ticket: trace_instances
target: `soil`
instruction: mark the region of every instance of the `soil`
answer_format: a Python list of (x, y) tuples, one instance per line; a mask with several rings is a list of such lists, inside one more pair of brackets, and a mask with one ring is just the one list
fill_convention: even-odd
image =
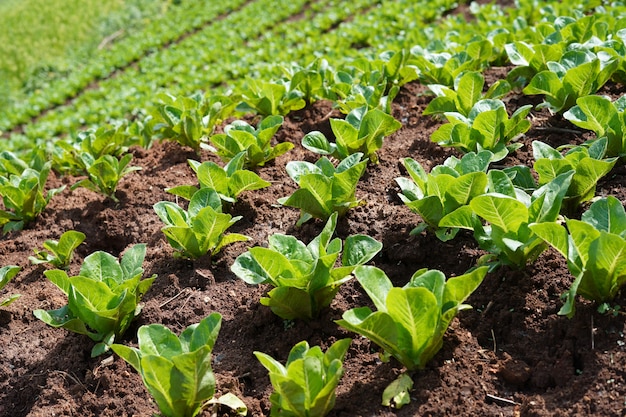
[[(284, 170), (289, 160), (316, 161), (316, 156), (300, 146), (301, 136), (314, 129), (330, 134), (329, 117), (342, 117), (328, 102), (320, 101), (287, 117), (275, 140), (294, 142), (296, 148), (257, 171), (272, 187), (244, 194), (230, 212), (243, 217), (231, 230), (251, 236), (250, 242), (232, 244), (213, 258), (206, 256), (193, 262), (177, 259), (160, 230), (162, 224), (151, 207), (158, 201), (175, 199), (164, 188), (197, 182), (186, 160), (197, 157), (192, 151), (170, 142), (157, 143), (150, 149), (133, 149), (133, 164), (143, 168), (121, 180), (118, 204), (86, 189), (65, 190), (54, 198), (41, 216), (24, 230), (0, 238), (0, 265), (19, 264), (23, 269), (3, 291), (3, 295), (21, 293), (17, 302), (0, 310), (0, 416), (148, 416), (158, 411), (137, 374), (125, 361), (111, 354), (90, 359), (91, 339), (46, 325), (33, 316), (32, 310), (58, 308), (67, 303), (63, 294), (42, 275), (46, 267), (30, 265), (27, 258), (47, 239), (56, 239), (69, 228), (85, 232), (87, 239), (78, 249), (69, 273), (76, 275), (85, 256), (99, 249), (117, 256), (133, 244), (146, 242), (145, 276), (158, 275), (144, 299), (144, 309), (120, 342), (136, 346), (136, 331), (142, 324), (161, 323), (178, 332), (217, 310), (224, 318), (212, 358), (219, 393), (232, 392), (244, 400), (251, 416), (268, 416), (272, 389), (266, 371), (252, 354), (260, 350), (284, 362), (292, 345), (305, 340), (324, 349), (339, 338), (353, 337), (331, 417), (376, 416), (623, 416), (626, 412), (626, 332), (623, 314), (599, 315), (594, 304), (579, 299), (576, 316), (571, 319), (556, 315), (562, 304), (560, 296), (573, 282), (564, 260), (550, 249), (525, 269), (502, 268), (489, 274), (468, 301), (475, 308), (460, 312), (445, 335), (443, 348), (424, 369), (413, 374), (412, 402), (398, 411), (381, 405), (382, 390), (404, 370), (397, 361), (381, 362), (378, 346), (335, 325), (346, 309), (371, 304), (355, 280), (344, 284), (330, 307), (315, 321), (284, 321), (258, 302), (269, 287), (247, 285), (229, 270), (235, 258), (251, 246), (264, 244), (272, 233), (287, 233), (307, 242), (319, 233), (324, 223), (316, 219), (296, 229), (298, 211), (280, 206), (276, 199), (291, 194), (296, 187)], [(431, 98), (424, 85), (406, 84), (394, 104), (393, 113), (404, 127), (386, 139), (379, 153), (380, 164), (369, 166), (357, 189), (357, 196), (367, 202), (338, 221), (337, 235), (342, 238), (360, 232), (384, 242), (383, 252), (370, 263), (384, 270), (396, 285), (404, 285), (416, 269), (437, 268), (449, 276), (464, 274), (483, 254), (470, 234), (462, 233), (444, 244), (427, 231), (415, 236), (408, 234), (420, 221), (397, 197), (399, 190), (394, 178), (404, 175), (398, 159), (411, 156), (429, 170), (456, 152), (430, 142), (430, 134), (443, 122), (421, 114)], [(590, 137), (560, 118), (541, 111), (532, 111), (532, 128), (522, 140), (525, 147), (503, 161), (504, 165), (532, 164), (531, 140), (541, 140), (551, 144), (578, 143)], [(620, 165), (598, 185), (597, 195), (614, 195), (626, 202), (624, 165)], [(510, 111), (525, 103), (538, 104), (538, 98), (512, 96), (507, 103)], [(73, 184), (77, 179), (50, 175), (49, 187)], [(487, 85), (507, 72), (505, 67), (487, 70)], [(619, 96), (624, 88), (612, 84), (601, 93)], [(214, 155), (202, 152), (200, 159), (220, 162)], [(623, 295), (614, 304), (626, 305)]]

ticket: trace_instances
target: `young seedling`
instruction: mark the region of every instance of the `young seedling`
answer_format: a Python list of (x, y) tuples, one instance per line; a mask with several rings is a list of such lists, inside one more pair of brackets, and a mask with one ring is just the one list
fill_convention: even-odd
[[(7, 285), (10, 280), (18, 274), (21, 268), (19, 266), (10, 265), (0, 268), (0, 291)], [(10, 304), (21, 296), (18, 294), (14, 294), (3, 300), (0, 300), (0, 307), (8, 306)]]
[(331, 239), (336, 227), (337, 213), (333, 213), (320, 234), (307, 245), (292, 236), (279, 234), (270, 236), (268, 248), (255, 247), (237, 257), (231, 269), (240, 278), (249, 284), (255, 285), (268, 283), (275, 287), (268, 293), (268, 297), (261, 298), (261, 304), (269, 306), (275, 314), (284, 319), (304, 319), (309, 320), (317, 317), (322, 309), (329, 306), (339, 289), (340, 285), (351, 279), (351, 274), (354, 268), (371, 260), (382, 248), (382, 244), (370, 237), (363, 235), (354, 235), (346, 238), (340, 266), (334, 267), (342, 249), (342, 242), (339, 238)]
[(274, 391), (270, 396), (271, 408), (271, 415), (278, 417), (290, 417), (301, 416), (322, 417), (328, 414), (334, 406), (336, 397), (335, 390), (343, 374), (343, 361), (352, 339), (342, 339), (332, 344), (324, 354), (318, 345), (311, 349), (305, 340), (296, 345), (291, 350), (285, 366), (266, 354), (255, 350), (254, 354), (264, 367), (269, 371), (269, 375)]
[(335, 321), (342, 327), (366, 337), (385, 350), (385, 358), (392, 356), (409, 370), (422, 369), (441, 348), (443, 344), (443, 337), (450, 323), (459, 311), (471, 307), (463, 303), (480, 284), (487, 272), (487, 267), (479, 267), (466, 274), (447, 279), (441, 271), (422, 269), (416, 272), (404, 287), (394, 287), (389, 279), (383, 271), (371, 266), (358, 266), (354, 272), (355, 276), (373, 302), (378, 311), (374, 312), (368, 307), (354, 308), (343, 313), (342, 319)]
[[(535, 260), (547, 247), (544, 241), (529, 228), (530, 223), (551, 223), (557, 220), (574, 171), (569, 171), (561, 174), (548, 183), (535, 190), (531, 195), (515, 186), (505, 171), (490, 170), (489, 175), (490, 192), (474, 198), (468, 204), (442, 218), (438, 224), (442, 227), (455, 227), (473, 230), (474, 236), (480, 247), (490, 253), (479, 261), (494, 268), (503, 264), (522, 269), (526, 264)], [(488, 223), (483, 225), (481, 219)]]
[(139, 349), (119, 344), (112, 344), (111, 349), (134, 368), (140, 374), (144, 384), (156, 402), (163, 417), (195, 417), (211, 405), (225, 405), (244, 417), (248, 413), (245, 404), (235, 395), (228, 393), (219, 398), (214, 398), (216, 385), (215, 378), (211, 366), (211, 354), (221, 326), (221, 314), (213, 313), (197, 323), (189, 326), (178, 337), (165, 326), (158, 324), (141, 326), (137, 333)]
[(273, 116), (283, 116), (288, 114), (292, 111), (298, 110), (304, 108), (306, 103), (303, 98), (304, 94), (300, 91), (296, 89), (288, 89), (289, 83), (260, 81), (262, 80), (249, 79), (242, 95), (242, 101), (237, 105), (236, 110), (240, 112), (250, 112), (258, 114), (264, 117)]
[(530, 229), (554, 248), (567, 259), (568, 268), (575, 279), (566, 295), (566, 302), (558, 313), (572, 318), (575, 313), (575, 296), (580, 295), (589, 300), (595, 301), (600, 304), (612, 301), (626, 282), (626, 213), (620, 201), (614, 197), (610, 196), (594, 202), (582, 216), (580, 220), (566, 219), (565, 225), (554, 223), (531, 224)]
[(175, 256), (192, 259), (196, 259), (209, 253), (214, 256), (225, 246), (238, 241), (248, 241), (248, 237), (237, 233), (225, 234), (226, 230), (239, 220), (241, 216), (232, 217), (229, 213), (222, 213), (222, 205), (220, 197), (215, 190), (208, 188), (200, 188), (191, 198), (187, 211), (172, 202), (162, 201), (155, 204), (153, 209), (165, 225), (162, 230), (171, 246), (175, 249)]
[(278, 143), (275, 147), (271, 145), (271, 140), (284, 121), (283, 116), (268, 116), (260, 122), (256, 129), (251, 126), (245, 121), (235, 121), (225, 127), (224, 133), (214, 135), (210, 138), (211, 144), (216, 148), (213, 149), (222, 160), (227, 162), (233, 159), (238, 155), (243, 153), (243, 167), (252, 168), (261, 166), (292, 149), (295, 146), (289, 142)]
[(97, 343), (90, 354), (95, 357), (109, 350), (111, 344), (125, 332), (132, 321), (141, 311), (140, 300), (150, 287), (157, 275), (142, 280), (143, 269), (142, 265), (146, 251), (146, 244), (137, 244), (126, 251), (120, 261), (108, 253), (100, 251), (95, 252), (85, 258), (78, 276), (69, 277), (64, 270), (49, 270), (44, 272), (47, 278), (66, 294), (69, 303), (58, 310), (35, 310), (33, 315), (55, 328), (64, 328), (73, 332), (86, 335)]
[[(231, 204), (235, 203), (237, 198), (242, 192), (260, 189), (270, 186), (272, 184), (264, 180), (257, 174), (249, 170), (243, 169), (245, 154), (241, 152), (228, 162), (224, 168), (212, 162), (208, 161), (201, 163), (194, 160), (188, 160), (189, 165), (196, 174), (199, 182), (200, 188), (207, 188), (215, 190), (223, 201), (227, 204)], [(198, 191), (198, 188), (192, 185), (185, 185), (167, 189), (166, 191), (170, 193), (181, 197), (190, 200), (194, 194)]]
[(59, 241), (53, 240), (46, 240), (43, 245), (43, 250), (34, 249), (35, 255), (28, 258), (32, 264), (37, 264), (48, 263), (59, 269), (66, 269), (68, 268), (75, 250), (85, 239), (85, 234), (81, 232), (71, 230), (63, 233), (59, 239)]
[(286, 168), (288, 175), (301, 187), (290, 196), (281, 198), (277, 201), (284, 206), (297, 208), (301, 210), (300, 218), (296, 224), (298, 226), (313, 218), (326, 220), (336, 211), (341, 218), (349, 209), (363, 204), (362, 201), (356, 200), (355, 196), (357, 183), (366, 169), (367, 159), (361, 161), (362, 153), (355, 153), (341, 161), (336, 168), (328, 158), (322, 157), (314, 164), (302, 161), (292, 161), (287, 164)]
[(490, 151), (482, 151), (477, 154), (473, 152), (467, 153), (460, 160), (455, 157), (450, 157), (441, 165), (434, 167), (428, 175), (420, 164), (411, 158), (406, 158), (401, 161), (411, 179), (401, 177), (395, 179), (401, 189), (400, 198), (412, 211), (420, 215), (424, 223), (414, 229), (410, 234), (416, 234), (427, 228), (433, 230), (438, 238), (444, 242), (455, 237), (459, 229), (440, 227), (438, 222), (446, 215), (468, 204), (475, 197), (485, 193), (488, 185), (488, 178), (486, 172), (493, 155)]
[(302, 145), (306, 148), (321, 155), (329, 155), (342, 160), (356, 153), (361, 153), (365, 155), (375, 164), (378, 160), (376, 152), (382, 147), (384, 137), (388, 136), (398, 130), (402, 125), (390, 115), (378, 109), (369, 109), (365, 106), (354, 109), (347, 115), (345, 120), (341, 119), (331, 119), (330, 124), (336, 139), (334, 143), (330, 142), (320, 131), (314, 131), (309, 133), (302, 138)]
[(5, 210), (0, 210), (0, 224), (3, 228), (4, 233), (23, 229), (25, 225), (34, 220), (45, 208), (53, 196), (61, 192), (65, 187), (51, 189), (44, 193), (44, 189), (52, 163), (48, 162), (43, 165), (41, 170), (30, 168), (24, 169), (19, 175), (15, 174), (9, 174), (6, 176), (0, 176), (0, 195), (3, 201)]
[(114, 201), (119, 202), (115, 194), (118, 184), (122, 177), (134, 171), (141, 170), (141, 167), (133, 166), (128, 166), (132, 158), (132, 154), (126, 154), (120, 159), (110, 155), (105, 155), (95, 160), (90, 154), (84, 152), (81, 157), (86, 167), (87, 178), (76, 183), (70, 188), (73, 190), (79, 187), (83, 187), (95, 192), (102, 194)]

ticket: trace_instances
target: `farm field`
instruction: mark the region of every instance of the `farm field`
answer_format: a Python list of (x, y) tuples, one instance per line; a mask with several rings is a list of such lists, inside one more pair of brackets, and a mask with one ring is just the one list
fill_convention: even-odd
[[(71, 87), (52, 84), (42, 89), (38, 111), (28, 112), (13, 106), (0, 119), (4, 130), (0, 150), (0, 178), (23, 175), (25, 169), (13, 157), (40, 171), (47, 161), (52, 166), (44, 188), (58, 191), (31, 222), (0, 213), (0, 267), (14, 265), (21, 269), (2, 289), (0, 301), (17, 293), (20, 297), (0, 308), (0, 416), (149, 416), (160, 412), (134, 368), (111, 350), (92, 358), (95, 341), (84, 335), (53, 327), (34, 316), (33, 311), (60, 309), (69, 299), (44, 273), (54, 267), (28, 261), (45, 242), (73, 229), (86, 235), (69, 264), (68, 276), (78, 276), (85, 258), (100, 250), (119, 258), (137, 244), (145, 244), (144, 279), (157, 276), (141, 300), (142, 310), (115, 343), (137, 347), (139, 327), (159, 322), (178, 334), (216, 311), (223, 320), (211, 355), (217, 396), (231, 393), (243, 400), (249, 416), (270, 416), (272, 387), (267, 371), (253, 353), (262, 351), (284, 364), (292, 348), (302, 340), (325, 351), (340, 339), (351, 338), (330, 416), (620, 416), (626, 414), (626, 327), (622, 307), (626, 298), (619, 290), (606, 303), (575, 293), (564, 299), (574, 281), (570, 264), (558, 250), (539, 239), (540, 230), (529, 227), (525, 237), (509, 224), (503, 225), (512, 244), (500, 246), (497, 234), (481, 237), (475, 222), (455, 229), (455, 218), (412, 232), (428, 217), (409, 208), (407, 187), (409, 156), (429, 173), (454, 171), (454, 157), (461, 158), (484, 132), (474, 120), (516, 121), (494, 133), (495, 143), (480, 142), (479, 149), (491, 149), (490, 171), (474, 201), (491, 197), (515, 201), (514, 214), (553, 213), (555, 220), (518, 220), (554, 228), (567, 219), (584, 219), (593, 201), (609, 196), (626, 202), (624, 104), (626, 7), (619, 5), (577, 8), (552, 1), (461, 5), (451, 2), (294, 0), (223, 2), (181, 33), (163, 32), (163, 42), (154, 39), (119, 61), (115, 72), (93, 73)], [(394, 286), (402, 287), (422, 268), (441, 270), (446, 277), (458, 277), (480, 264), (492, 267), (465, 302), (474, 308), (458, 312), (445, 333), (441, 349), (420, 369), (409, 369), (395, 357), (386, 358), (377, 344), (336, 324), (347, 310), (364, 306), (380, 310), (355, 277), (342, 284), (329, 306), (313, 319), (284, 319), (259, 302), (272, 288), (271, 284), (249, 285), (231, 269), (249, 248), (266, 247), (272, 234), (287, 234), (307, 244), (322, 232), (326, 219), (314, 218), (299, 225), (301, 211), (282, 200), (305, 187), (291, 179), (294, 161), (316, 162), (321, 157), (301, 142), (315, 130), (331, 140), (328, 159), (336, 166), (345, 156), (331, 146), (341, 141), (343, 119), (360, 122), (369, 113), (380, 131), (380, 148), (359, 148), (369, 159), (355, 187), (355, 204), (338, 219), (334, 235), (342, 240), (361, 233), (382, 243), (382, 249), (367, 263), (384, 271)], [(241, 217), (227, 230), (250, 238), (228, 244), (215, 254), (181, 257), (163, 232), (164, 224), (154, 205), (167, 201), (193, 212), (182, 191), (176, 196), (165, 189), (200, 184), (193, 161), (224, 166), (216, 137), (226, 137), (240, 119), (254, 127), (280, 116), (282, 120), (270, 142), (286, 151), (249, 169), (271, 185), (241, 192), (233, 203), (217, 196), (222, 212)], [(605, 170), (582, 196), (557, 197), (557, 185), (540, 187), (537, 160), (552, 154), (537, 142), (554, 147), (579, 145), (606, 165), (583, 171), (581, 159), (553, 175), (568, 183), (574, 175)], [(131, 169), (106, 194), (84, 167), (95, 162), (80, 156), (90, 151), (94, 160), (106, 154), (117, 161), (129, 154)], [(385, 387), (404, 373), (411, 377), (410, 402), (399, 409), (380, 404)], [(607, 252), (604, 274), (623, 281), (626, 248)], [(608, 223), (612, 239), (624, 239), (625, 223), (617, 208), (593, 224)], [(430, 138), (461, 138), (465, 127), (451, 134), (452, 124), (476, 123), (462, 145), (443, 146)], [(468, 199), (458, 206), (477, 211), (465, 217), (496, 229), (500, 220), (481, 213)], [(572, 78), (567, 96), (551, 83), (530, 80), (551, 70), (561, 85)], [(198, 415), (235, 416), (236, 412), (208, 407)], [(432, 102), (445, 91), (461, 98), (439, 101), (439, 111)], [(0, 187), (2, 213), (14, 211)], [(396, 122), (383, 127), (387, 112)], [(92, 185), (72, 187), (88, 177)], [(600, 101), (584, 101), (586, 96), (606, 97)], [(561, 313), (576, 300), (569, 317)], [(533, 169), (523, 178), (522, 165)], [(535, 210), (541, 198), (552, 199)], [(595, 68), (580, 76), (579, 68)], [(528, 112), (515, 119), (518, 108)]]

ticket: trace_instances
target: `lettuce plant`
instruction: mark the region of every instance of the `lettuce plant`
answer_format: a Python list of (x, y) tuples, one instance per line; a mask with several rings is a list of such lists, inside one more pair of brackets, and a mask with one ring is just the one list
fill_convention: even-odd
[(126, 251), (120, 261), (108, 253), (100, 251), (95, 252), (85, 258), (78, 276), (69, 277), (64, 270), (49, 270), (44, 272), (47, 278), (68, 296), (68, 304), (58, 310), (35, 310), (33, 315), (53, 327), (61, 327), (76, 333), (87, 335), (97, 343), (90, 354), (94, 357), (107, 351), (114, 340), (124, 334), (131, 322), (141, 311), (140, 300), (150, 287), (157, 275), (142, 280), (143, 269), (142, 265), (146, 251), (146, 244), (136, 244)]
[(234, 158), (240, 153), (244, 153), (244, 166), (252, 168), (265, 165), (266, 163), (287, 152), (295, 146), (289, 142), (278, 143), (275, 147), (271, 145), (271, 140), (284, 121), (283, 116), (269, 116), (262, 120), (259, 124), (256, 129), (251, 126), (246, 122), (241, 120), (235, 121), (224, 128), (224, 133), (213, 135), (210, 139), (212, 145), (216, 148), (215, 151), (222, 160), (227, 162)]
[(299, 226), (312, 218), (319, 218), (326, 221), (335, 211), (340, 217), (346, 214), (349, 209), (362, 204), (355, 196), (357, 183), (366, 169), (367, 159), (361, 161), (362, 153), (355, 153), (341, 161), (336, 168), (326, 157), (322, 157), (314, 164), (302, 161), (292, 161), (286, 164), (287, 174), (301, 187), (290, 196), (281, 198), (277, 201), (284, 206), (299, 208), (302, 212), (296, 226)]
[(104, 155), (95, 160), (91, 154), (83, 153), (81, 157), (86, 169), (86, 178), (72, 185), (71, 190), (75, 189), (79, 187), (83, 187), (95, 192), (102, 194), (114, 201), (119, 202), (118, 198), (115, 195), (119, 181), (125, 176), (131, 172), (141, 170), (141, 167), (133, 166), (128, 166), (132, 158), (132, 154), (126, 154), (120, 159), (111, 155)]
[(366, 337), (385, 350), (385, 357), (393, 356), (409, 370), (422, 369), (443, 345), (443, 337), (450, 323), (459, 311), (470, 307), (463, 303), (482, 281), (487, 271), (487, 267), (479, 267), (470, 272), (460, 276), (447, 279), (441, 271), (433, 270), (419, 269), (404, 287), (394, 287), (390, 280), (381, 269), (370, 266), (360, 266), (353, 271), (357, 279), (373, 302), (378, 311), (374, 312), (368, 307), (359, 307), (344, 312), (341, 320), (335, 321), (342, 327)]
[(88, 166), (85, 162), (84, 153), (90, 156), (87, 161), (97, 160), (105, 155), (110, 155), (118, 158), (127, 153), (130, 146), (136, 144), (132, 134), (128, 130), (128, 126), (121, 124), (117, 126), (104, 126), (95, 130), (87, 130), (79, 133), (73, 138), (66, 140), (57, 140), (54, 144), (52, 154), (52, 161), (54, 170), (63, 174), (72, 175), (86, 175)]
[(237, 233), (225, 234), (226, 230), (239, 220), (241, 216), (233, 217), (229, 214), (223, 213), (221, 199), (215, 190), (208, 188), (201, 188), (191, 198), (187, 211), (172, 202), (162, 201), (155, 204), (153, 209), (165, 225), (162, 230), (171, 246), (175, 249), (175, 256), (192, 259), (196, 259), (207, 254), (215, 255), (226, 245), (239, 241), (248, 241), (248, 237)]
[[(490, 263), (493, 267), (503, 264), (521, 268), (533, 260), (547, 248), (545, 242), (528, 227), (532, 223), (555, 222), (558, 218), (561, 207), (575, 171), (568, 171), (557, 176), (553, 180), (537, 189), (530, 195), (515, 186), (507, 174), (503, 171), (493, 170), (488, 173), (490, 192), (474, 198), (466, 205), (440, 219), (440, 226), (461, 228), (473, 230), (474, 236), (480, 247), (490, 253), (481, 262)], [(484, 219), (488, 223), (484, 226), (480, 219)]]
[(58, 241), (50, 239), (45, 241), (43, 244), (43, 250), (34, 249), (35, 255), (28, 258), (32, 264), (37, 264), (48, 263), (59, 269), (66, 269), (68, 268), (75, 250), (85, 239), (85, 234), (79, 231), (69, 230), (62, 234)]
[(477, 154), (473, 152), (465, 154), (460, 160), (453, 156), (447, 159), (444, 164), (433, 168), (428, 175), (419, 163), (411, 158), (406, 158), (401, 161), (411, 179), (400, 177), (395, 179), (401, 189), (400, 198), (412, 211), (420, 215), (423, 223), (414, 229), (410, 234), (416, 234), (427, 228), (433, 230), (438, 238), (443, 241), (451, 240), (458, 232), (459, 228), (445, 228), (439, 226), (439, 221), (448, 214), (468, 204), (475, 197), (485, 193), (488, 185), (488, 180), (486, 172), (493, 154), (488, 151), (482, 151)]
[(274, 391), (270, 396), (271, 408), (271, 415), (278, 417), (302, 417), (311, 416), (322, 417), (328, 414), (334, 406), (336, 397), (335, 390), (343, 374), (343, 361), (352, 340), (348, 338), (339, 340), (332, 344), (324, 354), (318, 345), (310, 349), (308, 342), (303, 341), (295, 345), (290, 351), (287, 362), (283, 365), (265, 353), (255, 351), (254, 354), (264, 367), (269, 371), (269, 375)]
[(614, 197), (608, 196), (593, 203), (587, 211), (582, 215), (581, 220), (567, 219), (564, 225), (556, 223), (545, 223), (531, 224), (530, 228), (534, 233), (553, 247), (567, 259), (568, 268), (575, 279), (566, 295), (566, 301), (558, 313), (572, 318), (575, 313), (575, 299), (576, 295), (601, 303), (613, 300), (626, 282), (626, 213), (620, 201)]
[(578, 98), (592, 94), (598, 91), (609, 79), (618, 66), (620, 61), (615, 56), (603, 61), (604, 55), (595, 55), (592, 51), (580, 50), (572, 50), (563, 54), (559, 61), (549, 61), (547, 65), (548, 69), (537, 73), (523, 90), (524, 94), (531, 95), (543, 94), (544, 102), (537, 107), (541, 108), (545, 107), (554, 113), (563, 113), (575, 105)]
[(450, 88), (444, 85), (436, 84), (429, 85), (428, 87), (436, 96), (428, 105), (422, 115), (442, 114), (449, 112), (457, 112), (467, 117), (475, 104), (482, 99), (499, 99), (506, 95), (511, 89), (510, 84), (505, 80), (499, 80), (492, 85), (487, 92), (483, 94), (484, 78), (480, 72), (472, 71), (468, 71), (457, 77), (454, 82), (454, 89)]
[(488, 150), (494, 153), (494, 161), (503, 159), (508, 153), (521, 147), (523, 145), (512, 143), (530, 128), (531, 124), (526, 118), (532, 106), (528, 105), (519, 107), (509, 118), (504, 103), (498, 99), (484, 99), (477, 101), (466, 116), (458, 112), (448, 112), (444, 113), (449, 122), (440, 126), (431, 136), (431, 140), (442, 146), (454, 147), (463, 152), (478, 152), (482, 150)]
[(597, 181), (609, 173), (617, 161), (617, 158), (603, 159), (607, 146), (607, 139), (603, 138), (588, 146), (576, 146), (569, 149), (564, 155), (545, 143), (534, 141), (532, 145), (535, 160), (534, 169), (537, 173), (539, 178), (539, 185), (547, 184), (562, 173), (572, 170), (575, 171), (563, 203), (564, 207), (569, 213), (583, 202), (588, 201), (594, 197)]
[(453, 54), (446, 52), (434, 52), (418, 45), (411, 48), (411, 58), (408, 63), (415, 66), (419, 69), (419, 79), (425, 84), (437, 84), (452, 87), (456, 78), (464, 72), (475, 70), (480, 70), (484, 63), (481, 59), (475, 59), (466, 51)]
[[(237, 198), (242, 192), (260, 189), (270, 186), (272, 184), (264, 180), (256, 173), (242, 168), (244, 165), (244, 152), (238, 154), (223, 168), (212, 162), (208, 161), (201, 163), (194, 160), (188, 160), (189, 165), (196, 174), (199, 182), (200, 188), (209, 188), (215, 190), (223, 201), (229, 204), (235, 203)], [(190, 200), (194, 194), (198, 191), (198, 188), (192, 185), (185, 185), (167, 189), (166, 191), (170, 193), (184, 198)]]
[(271, 116), (283, 116), (288, 114), (293, 111), (301, 109), (305, 107), (306, 103), (303, 98), (304, 94), (300, 91), (296, 89), (288, 89), (289, 83), (277, 82), (271, 82), (249, 79), (246, 86), (243, 90), (241, 102), (237, 105), (236, 110), (242, 112), (252, 112), (260, 115), (264, 117)]
[(178, 337), (165, 326), (158, 324), (145, 325), (140, 327), (137, 333), (138, 341), (138, 348), (117, 344), (112, 344), (111, 349), (126, 361), (140, 374), (145, 385), (157, 404), (162, 416), (167, 417), (193, 417), (198, 415), (210, 404), (226, 405), (235, 410), (238, 415), (247, 415), (246, 407), (240, 399), (230, 393), (215, 399), (216, 380), (211, 367), (211, 354), (221, 326), (221, 314), (213, 313), (197, 323), (189, 326)]
[(158, 111), (154, 115), (154, 122), (153, 130), (160, 138), (175, 141), (181, 145), (190, 147), (197, 153), (204, 147), (209, 136), (213, 133), (215, 126), (220, 123), (234, 111), (236, 102), (233, 97), (221, 95), (214, 95), (205, 99), (199, 95), (188, 97), (175, 97), (168, 95), (159, 95), (161, 103), (158, 107)]
[[(0, 291), (7, 285), (10, 280), (18, 274), (21, 268), (19, 266), (11, 265), (0, 268)], [(6, 306), (10, 304), (21, 296), (18, 294), (14, 294), (3, 300), (0, 299), (0, 307)]]
[(371, 260), (382, 249), (382, 244), (370, 237), (358, 234), (346, 238), (339, 266), (335, 266), (344, 245), (339, 238), (331, 239), (336, 227), (337, 213), (333, 213), (320, 234), (307, 245), (292, 236), (280, 234), (270, 235), (268, 247), (254, 247), (237, 257), (231, 268), (236, 275), (247, 283), (255, 285), (268, 283), (275, 287), (268, 294), (268, 298), (261, 298), (261, 304), (269, 306), (275, 314), (284, 319), (312, 319), (318, 316), (321, 310), (330, 305), (341, 285), (350, 279), (354, 268)]
[(4, 234), (10, 231), (21, 230), (27, 224), (35, 219), (45, 208), (53, 196), (59, 193), (65, 188), (64, 186), (44, 192), (44, 188), (51, 168), (51, 162), (46, 162), (40, 170), (29, 168), (24, 169), (20, 174), (9, 174), (5, 176), (0, 175), (0, 192), (4, 205), (4, 210), (0, 210), (0, 224), (3, 228)]
[(376, 153), (382, 146), (384, 137), (388, 136), (398, 130), (402, 125), (390, 115), (378, 109), (369, 110), (364, 106), (351, 111), (344, 119), (331, 119), (330, 123), (335, 137), (335, 143), (330, 142), (320, 131), (314, 131), (306, 134), (302, 140), (303, 147), (322, 155), (330, 155), (339, 159), (344, 159), (355, 153), (364, 153), (372, 162), (377, 163), (378, 159)]
[(572, 123), (579, 127), (593, 131), (598, 139), (607, 138), (607, 144), (606, 155), (611, 156), (622, 156), (626, 155), (626, 96), (623, 96), (613, 102), (609, 98), (596, 95), (583, 96), (576, 100), (577, 105), (575, 105), (562, 115)]
[(507, 74), (507, 79), (512, 86), (522, 89), (528, 85), (528, 84), (537, 73), (548, 69), (548, 62), (552, 61), (556, 62), (564, 55), (565, 44), (561, 42), (551, 44), (545, 43), (537, 43), (533, 44), (522, 41), (516, 41), (505, 45), (505, 50), (510, 62), (516, 66)]

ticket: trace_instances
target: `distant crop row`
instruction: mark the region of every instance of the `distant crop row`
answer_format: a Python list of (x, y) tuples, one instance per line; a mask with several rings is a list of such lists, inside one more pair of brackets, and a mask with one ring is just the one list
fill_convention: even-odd
[[(298, 189), (277, 202), (301, 210), (298, 225), (317, 217), (326, 223), (321, 233), (308, 244), (283, 233), (270, 236), (267, 246), (252, 247), (240, 255), (230, 269), (249, 285), (266, 283), (274, 287), (260, 301), (281, 318), (313, 320), (332, 301), (341, 284), (355, 276), (377, 309), (358, 307), (344, 312), (337, 324), (380, 345), (384, 358), (394, 357), (408, 370), (383, 393), (383, 403), (400, 407), (410, 401), (411, 371), (422, 368), (440, 350), (446, 328), (487, 273), (503, 265), (522, 269), (552, 245), (566, 260), (573, 279), (560, 314), (573, 316), (577, 294), (599, 304), (604, 312), (626, 280), (626, 210), (615, 197), (595, 197), (596, 182), (623, 161), (626, 151), (625, 102), (594, 95), (607, 81), (623, 83), (626, 48), (622, 39), (626, 18), (623, 8), (601, 8), (587, 15), (576, 9), (566, 16), (560, 6), (538, 8), (524, 2), (513, 19), (492, 6), (474, 7), (479, 30), (495, 29), (463, 36), (459, 20), (446, 20), (460, 31), (437, 40), (435, 27), (422, 22), (421, 34), (432, 36), (429, 43), (409, 47), (396, 37), (400, 45), (376, 58), (362, 58), (333, 65), (321, 58), (288, 67), (280, 80), (252, 80), (229, 94), (166, 95), (141, 126), (103, 127), (54, 144), (50, 155), (39, 149), (19, 157), (9, 151), (0, 154), (0, 191), (5, 207), (0, 216), (5, 232), (16, 231), (35, 218), (59, 189), (44, 192), (48, 170), (85, 178), (76, 183), (114, 199), (117, 181), (134, 170), (127, 150), (134, 145), (150, 146), (153, 140), (171, 140), (198, 151), (203, 148), (213, 151), (225, 165), (190, 160), (198, 182), (167, 189), (189, 203), (157, 202), (153, 209), (164, 225), (162, 231), (178, 256), (191, 259), (218, 253), (225, 246), (248, 237), (226, 231), (239, 219), (229, 211), (240, 193), (270, 186), (255, 173), (275, 157), (289, 152), (293, 144), (276, 143), (273, 137), (286, 115), (316, 100), (330, 100), (346, 117), (329, 121), (335, 138), (309, 131), (302, 139), (302, 146), (322, 156), (316, 162), (290, 161), (285, 168)], [(63, 270), (45, 273), (68, 297), (68, 305), (57, 310), (34, 313), (48, 324), (85, 334), (95, 340), (94, 356), (112, 348), (139, 372), (164, 416), (196, 415), (216, 389), (208, 358), (222, 321), (215, 313), (177, 336), (158, 324), (139, 329), (139, 349), (113, 343), (138, 312), (137, 305), (153, 278), (141, 280), (144, 245), (135, 245), (119, 260), (99, 251), (86, 258), (78, 276), (69, 278)], [(430, 140), (456, 149), (461, 157), (452, 156), (429, 172), (410, 157), (402, 161), (408, 177), (397, 177), (403, 202), (422, 219), (413, 233), (432, 232), (441, 240), (454, 239), (460, 229), (470, 230), (485, 255), (466, 274), (448, 279), (439, 271), (418, 270), (403, 287), (395, 287), (382, 270), (365, 265), (381, 248), (381, 244), (365, 234), (333, 239), (336, 222), (358, 204), (358, 183), (369, 164), (377, 164), (377, 152), (402, 125), (390, 115), (391, 103), (402, 86), (414, 80), (427, 84), (434, 97), (425, 113), (444, 120)], [(259, 351), (254, 354), (269, 371), (275, 391), (270, 398), (273, 415), (325, 415), (331, 409), (349, 341), (341, 339), (324, 352), (303, 342), (291, 349), (286, 366)], [(511, 94), (543, 95), (539, 106), (595, 133), (593, 140), (556, 149), (537, 141), (533, 143), (534, 166), (489, 167), (519, 148), (518, 139), (530, 129), (530, 105), (511, 110), (504, 99)], [(66, 242), (46, 242), (49, 253), (37, 252), (38, 260), (69, 259), (79, 239), (68, 234)], [(510, 65), (507, 77), (486, 88), (482, 70), (497, 63)], [(225, 118), (256, 114), (261, 120), (256, 127), (238, 119), (216, 134), (214, 130)], [(229, 396), (215, 401), (244, 413), (242, 402)], [(18, 272), (11, 266), (4, 269), (4, 283)], [(572, 216), (591, 200), (579, 221)], [(455, 37), (471, 36), (463, 45), (450, 40)]]

